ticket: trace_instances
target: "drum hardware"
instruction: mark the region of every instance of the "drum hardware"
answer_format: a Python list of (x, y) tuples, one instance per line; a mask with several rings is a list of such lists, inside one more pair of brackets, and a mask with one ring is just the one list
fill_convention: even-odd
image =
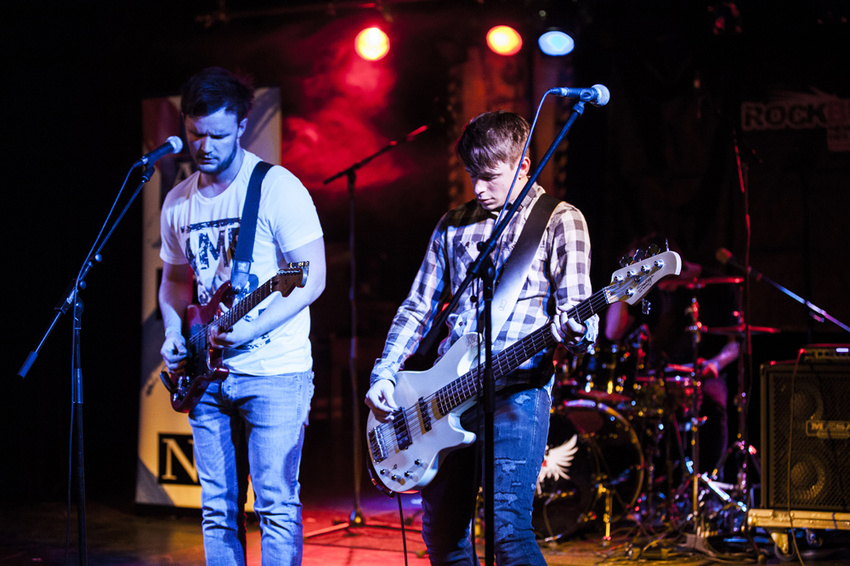
[(631, 402), (638, 387), (636, 376), (645, 372), (646, 360), (646, 347), (649, 337), (647, 325), (641, 325), (618, 343), (592, 344), (582, 356), (570, 377), (570, 382), (574, 387), (574, 395), (600, 402), (616, 409)]
[[(708, 334), (734, 336), (739, 337), (744, 335), (747, 329), (745, 325), (741, 324), (737, 325), (724, 327), (703, 327), (703, 332)], [(750, 326), (749, 330), (751, 334), (772, 334), (779, 333), (780, 329), (776, 328), (759, 326)]]
[(720, 277), (697, 278), (681, 283), (680, 287), (691, 290), (697, 290), (705, 288), (709, 285), (728, 284), (740, 285), (744, 281), (743, 277), (736, 277), (718, 276)]
[(644, 458), (642, 449), (634, 429), (623, 415), (607, 405), (588, 399), (577, 399), (565, 403), (552, 410), (546, 456), (538, 480), (532, 520), (536, 533), (547, 542), (558, 540), (597, 520), (601, 511), (609, 538), (611, 525), (632, 509), (642, 490), (644, 478)]
[[(533, 516), (535, 532), (548, 542), (558, 541), (593, 523), (603, 528), (602, 545), (609, 546), (614, 525), (624, 518), (633, 519), (642, 532), (653, 532), (662, 527), (668, 534), (683, 534), (706, 544), (709, 534), (720, 532), (735, 533), (743, 529), (750, 503), (746, 499), (746, 480), (739, 472), (736, 486), (718, 481), (716, 472), (699, 473), (699, 430), (707, 418), (700, 415), (703, 398), (702, 384), (695, 369), (698, 349), (705, 334), (739, 336), (737, 332), (744, 327), (740, 309), (735, 311), (737, 325), (725, 327), (706, 327), (700, 319), (701, 304), (696, 296), (691, 297), (684, 313), (689, 317), (685, 330), (691, 338), (694, 362), (646, 368), (646, 354), (650, 336), (646, 327), (637, 330), (618, 344), (596, 346), (560, 366), (565, 379), (558, 381), (562, 393), (553, 408), (547, 456), (538, 483)], [(736, 278), (712, 278), (690, 281), (684, 288), (701, 289), (707, 285), (737, 283)], [(574, 444), (568, 450), (561, 447), (574, 436)], [(772, 333), (775, 329), (756, 327), (757, 332)], [(743, 408), (744, 398), (740, 393), (735, 402)], [(572, 452), (565, 464), (563, 449)], [(561, 461), (562, 476), (556, 472)]]
[(613, 493), (608, 487), (603, 484), (599, 488), (600, 493), (604, 496), (604, 504), (603, 523), (605, 527), (605, 533), (603, 537), (603, 547), (609, 547), (611, 540), (611, 524), (613, 520)]
[[(728, 533), (744, 530), (748, 506), (744, 501), (732, 497), (730, 493), (737, 493), (746, 499), (747, 492), (745, 462), (736, 476), (737, 485), (732, 485), (719, 482), (708, 474), (699, 472), (699, 429), (704, 419), (699, 418), (699, 395), (693, 395), (689, 427), (685, 434), (689, 434), (690, 457), (685, 460), (685, 471), (688, 479), (680, 488), (678, 495), (688, 494), (690, 509), (685, 521), (694, 527), (694, 536), (698, 539), (704, 539), (722, 526)], [(737, 324), (729, 327), (707, 327), (699, 321), (699, 307), (696, 296), (692, 296), (691, 305), (686, 312), (692, 317), (688, 331), (693, 334), (692, 340), (694, 365), (691, 373), (695, 386), (701, 386), (696, 377), (699, 344), (703, 334), (734, 336), (740, 342), (744, 334), (745, 327), (741, 306), (742, 298), (742, 278), (719, 277), (695, 281), (686, 288), (699, 289), (710, 284), (738, 284), (739, 307), (735, 311)], [(728, 456), (735, 450), (746, 452), (742, 438), (745, 422), (744, 411), (745, 397), (743, 378), (743, 356), (738, 355), (738, 390), (735, 402), (739, 416), (738, 443), (722, 456), (713, 475), (722, 470)], [(766, 327), (755, 327), (760, 333), (773, 333), (779, 330)]]

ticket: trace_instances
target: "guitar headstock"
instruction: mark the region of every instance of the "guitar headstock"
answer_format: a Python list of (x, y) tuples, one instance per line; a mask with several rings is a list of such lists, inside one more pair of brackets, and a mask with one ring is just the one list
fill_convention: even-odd
[[(663, 278), (680, 274), (682, 265), (681, 257), (676, 252), (668, 251), (656, 253), (657, 248), (644, 252), (639, 250), (633, 257), (632, 263), (616, 271), (612, 275), (611, 284), (605, 288), (605, 295), (608, 304), (623, 301), (629, 304), (635, 304), (646, 296), (650, 289)], [(655, 254), (649, 256), (649, 252)]]
[(309, 269), (309, 261), (302, 261), (304, 262), (289, 263), (287, 268), (279, 270), (274, 290), (279, 291), (284, 297), (289, 295), (295, 287), (305, 287)]

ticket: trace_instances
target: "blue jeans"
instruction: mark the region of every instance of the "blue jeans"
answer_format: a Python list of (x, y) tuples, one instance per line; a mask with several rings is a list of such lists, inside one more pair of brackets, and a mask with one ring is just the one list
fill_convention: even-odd
[[(494, 544), (496, 561), (500, 566), (521, 565), (546, 566), (532, 528), (532, 511), (536, 482), (542, 466), (548, 434), (551, 399), (546, 388), (530, 388), (519, 391), (497, 393), (494, 417), (494, 448), (495, 458), (494, 481)], [(423, 520), (423, 537), (428, 548), (431, 565), (480, 565), (469, 535), (483, 464), (483, 441), (484, 415), (479, 404), (465, 412), (460, 419), (463, 427), (477, 434), (477, 440), (472, 446), (454, 451), (445, 457), (434, 480), (422, 490)]]
[(204, 549), (207, 565), (244, 565), (246, 560), (244, 516), (241, 512), (246, 500), (248, 471), (252, 479), (255, 496), (254, 511), (258, 518), (261, 531), (262, 564), (267, 565), (301, 564), (302, 534), (299, 471), (304, 434), (313, 390), (313, 375), (312, 371), (274, 376), (255, 376), (232, 374), (222, 381), (212, 382), (198, 404), (188, 415), (193, 431), (195, 462), (202, 491)]

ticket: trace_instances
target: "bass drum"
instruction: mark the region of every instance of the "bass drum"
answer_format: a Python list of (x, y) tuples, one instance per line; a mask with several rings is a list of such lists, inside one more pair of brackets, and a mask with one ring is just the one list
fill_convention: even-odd
[(628, 422), (621, 414), (606, 405), (589, 400), (580, 399), (567, 402), (552, 411), (546, 453), (537, 482), (532, 521), (537, 536), (550, 542), (569, 535), (603, 515), (607, 492), (611, 494), (612, 512), (611, 522), (616, 521), (634, 506), (641, 492), (644, 474), (644, 457), (637, 435)]

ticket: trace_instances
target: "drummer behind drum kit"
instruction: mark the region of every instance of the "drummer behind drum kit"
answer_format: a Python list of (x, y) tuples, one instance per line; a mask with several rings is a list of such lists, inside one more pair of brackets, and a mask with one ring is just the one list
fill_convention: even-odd
[[(650, 527), (661, 525), (677, 530), (697, 522), (697, 530), (718, 529), (741, 530), (745, 524), (747, 505), (732, 498), (724, 489), (743, 494), (745, 486), (716, 483), (706, 474), (695, 474), (702, 391), (692, 365), (668, 365), (654, 370), (645, 366), (649, 332), (644, 324), (619, 343), (600, 348), (593, 346), (584, 354), (555, 366), (558, 371), (546, 455), (538, 480), (532, 521), (538, 536), (549, 542), (562, 539), (601, 520), (605, 527), (604, 542), (610, 541), (612, 524), (626, 518)], [(692, 333), (695, 344), (701, 333), (743, 337), (744, 325), (709, 328), (700, 323), (694, 297), (693, 324), (683, 331)], [(709, 285), (742, 284), (742, 278), (719, 277), (688, 280), (678, 286), (692, 291)], [(751, 332), (774, 333), (778, 329), (751, 327)], [(742, 374), (739, 370), (738, 397), (744, 396)], [(745, 419), (740, 413), (739, 434)], [(739, 475), (739, 485), (747, 481)]]

